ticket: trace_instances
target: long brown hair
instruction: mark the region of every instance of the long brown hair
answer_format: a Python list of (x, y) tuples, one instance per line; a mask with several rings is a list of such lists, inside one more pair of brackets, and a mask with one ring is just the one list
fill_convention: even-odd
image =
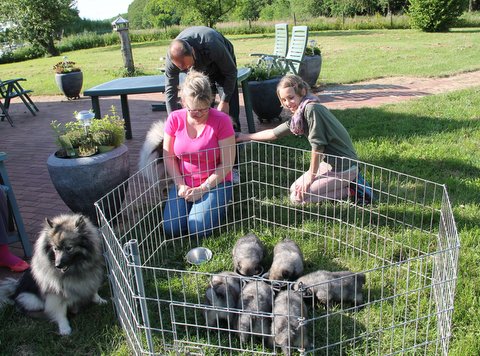
[(280, 89), (292, 87), (294, 90), (295, 94), (299, 95), (299, 96), (303, 97), (308, 94), (309, 94), (310, 90), (310, 86), (300, 77), (296, 75), (292, 74), (286, 74), (280, 81), (277, 86), (276, 92), (280, 100), (279, 91)]

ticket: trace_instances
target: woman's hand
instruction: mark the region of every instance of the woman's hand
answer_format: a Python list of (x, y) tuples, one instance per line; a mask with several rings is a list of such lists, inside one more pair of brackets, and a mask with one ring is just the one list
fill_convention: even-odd
[(177, 187), (177, 195), (182, 198), (186, 199), (186, 196), (189, 189), (192, 189), (187, 185), (183, 184), (179, 184)]
[(316, 176), (315, 174), (311, 174), (310, 172), (306, 172), (308, 173), (304, 174), (303, 179), (295, 185), (295, 198), (299, 200), (300, 201), (304, 201), (304, 194), (310, 190), (310, 187), (315, 180)]
[(187, 201), (190, 202), (194, 202), (200, 199), (204, 195), (206, 191), (201, 187), (203, 186), (198, 186), (200, 187), (190, 188), (187, 189), (183, 198)]

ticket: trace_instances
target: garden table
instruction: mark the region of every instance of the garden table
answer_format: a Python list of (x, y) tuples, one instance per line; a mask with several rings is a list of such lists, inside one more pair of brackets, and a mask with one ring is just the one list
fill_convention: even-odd
[[(122, 114), (125, 121), (126, 139), (132, 139), (132, 133), (130, 115), (128, 101), (128, 95), (137, 94), (153, 93), (165, 91), (165, 75), (152, 75), (148, 76), (131, 77), (116, 79), (96, 86), (84, 91), (84, 96), (91, 96), (92, 108), (95, 113), (95, 118), (101, 118), (99, 98), (103, 96), (115, 96), (120, 95), (121, 101)], [(245, 109), (248, 127), (248, 131), (251, 133), (255, 132), (255, 126), (253, 116), (249, 89), (247, 79), (251, 70), (250, 68), (239, 68), (237, 75), (238, 81), (242, 88)], [(179, 81), (183, 81), (185, 75), (181, 75)]]

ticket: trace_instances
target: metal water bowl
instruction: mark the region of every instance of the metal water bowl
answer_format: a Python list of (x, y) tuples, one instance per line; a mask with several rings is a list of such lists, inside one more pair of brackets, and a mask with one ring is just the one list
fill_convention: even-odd
[(210, 249), (203, 247), (197, 247), (192, 249), (187, 253), (186, 258), (187, 262), (191, 264), (198, 265), (209, 261), (212, 257), (212, 252)]

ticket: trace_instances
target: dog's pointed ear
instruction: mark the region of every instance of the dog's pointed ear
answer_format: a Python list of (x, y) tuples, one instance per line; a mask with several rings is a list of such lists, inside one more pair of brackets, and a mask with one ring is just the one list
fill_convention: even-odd
[(45, 218), (45, 222), (51, 227), (49, 228), (53, 228), (54, 226), (53, 222), (48, 218)]
[(84, 216), (80, 216), (76, 221), (75, 224), (75, 228), (77, 228), (84, 225), (85, 223), (85, 221)]

